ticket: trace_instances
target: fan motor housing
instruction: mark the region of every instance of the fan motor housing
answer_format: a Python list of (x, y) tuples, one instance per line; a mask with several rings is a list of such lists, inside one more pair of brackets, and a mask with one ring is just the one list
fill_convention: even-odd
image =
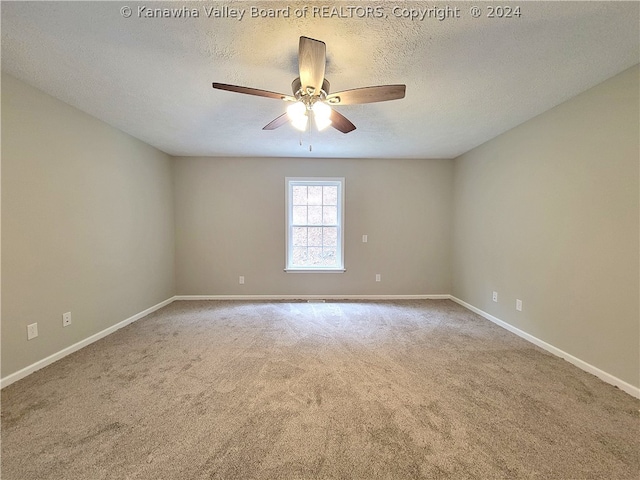
[(320, 92), (314, 92), (313, 95), (310, 95), (310, 93), (302, 89), (301, 79), (298, 77), (293, 80), (292, 85), (292, 90), (295, 98), (298, 100), (305, 96), (316, 96), (323, 99), (329, 94), (330, 88), (330, 82), (326, 79), (323, 80), (322, 87)]

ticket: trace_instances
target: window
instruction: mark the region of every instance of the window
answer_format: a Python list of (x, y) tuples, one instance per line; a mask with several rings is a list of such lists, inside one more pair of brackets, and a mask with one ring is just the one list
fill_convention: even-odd
[(287, 194), (286, 199), (286, 271), (344, 271), (343, 250), (343, 210), (344, 178), (292, 178), (286, 177)]

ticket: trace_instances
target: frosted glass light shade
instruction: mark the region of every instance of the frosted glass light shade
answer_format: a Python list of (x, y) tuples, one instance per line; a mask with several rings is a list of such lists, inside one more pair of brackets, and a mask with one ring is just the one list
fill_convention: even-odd
[(308, 121), (308, 117), (305, 115), (301, 116), (301, 117), (291, 120), (291, 124), (297, 129), (301, 131), (305, 131), (307, 127)]
[(313, 104), (312, 108), (314, 115), (314, 119), (317, 127), (320, 131), (328, 127), (332, 123), (330, 118), (331, 116), (331, 108), (325, 103), (320, 101)]
[(317, 116), (315, 116), (314, 119), (317, 127), (320, 132), (329, 126), (330, 126), (332, 122), (330, 119)]
[(308, 119), (306, 112), (306, 106), (301, 102), (296, 102), (287, 107), (287, 115), (290, 121), (295, 128), (302, 131), (306, 130)]

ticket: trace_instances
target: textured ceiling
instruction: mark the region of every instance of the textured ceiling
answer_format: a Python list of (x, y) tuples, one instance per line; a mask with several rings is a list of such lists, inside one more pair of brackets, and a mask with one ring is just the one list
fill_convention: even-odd
[[(639, 2), (497, 2), (520, 8), (520, 18), (487, 18), (490, 4), (481, 2), (265, 2), (1, 2), (2, 70), (172, 155), (453, 158), (639, 62)], [(332, 92), (370, 85), (406, 83), (407, 97), (398, 101), (335, 107), (358, 127), (347, 135), (333, 129), (304, 135), (304, 147), (299, 146), (300, 134), (288, 124), (272, 132), (260, 128), (285, 111), (285, 102), (211, 89), (211, 82), (229, 83), (290, 94), (290, 83), (297, 75), (298, 36), (304, 35), (327, 42), (327, 75)], [(396, 18), (394, 6), (416, 10), (434, 6), (459, 8), (459, 18)], [(199, 18), (145, 18), (141, 6), (197, 9)], [(251, 8), (289, 8), (290, 18), (251, 18)], [(225, 6), (245, 11), (243, 19), (207, 17), (207, 12)], [(471, 16), (472, 5), (482, 7), (481, 19)], [(361, 17), (366, 8), (384, 18)], [(131, 7), (131, 18), (122, 16), (122, 6)], [(306, 147), (311, 140), (313, 152)]]

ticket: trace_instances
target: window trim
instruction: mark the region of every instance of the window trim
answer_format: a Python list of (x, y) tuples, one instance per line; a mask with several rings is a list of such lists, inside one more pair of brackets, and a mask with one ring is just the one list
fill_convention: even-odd
[[(285, 177), (285, 266), (284, 271), (288, 273), (343, 273), (347, 270), (344, 265), (344, 213), (345, 181), (345, 177)], [(293, 200), (293, 186), (300, 185), (325, 185), (329, 183), (334, 183), (338, 188), (338, 207), (337, 212), (338, 244), (337, 249), (339, 253), (339, 265), (330, 267), (309, 267), (311, 266), (297, 267), (291, 266), (292, 260), (292, 254), (293, 210), (292, 206)]]

